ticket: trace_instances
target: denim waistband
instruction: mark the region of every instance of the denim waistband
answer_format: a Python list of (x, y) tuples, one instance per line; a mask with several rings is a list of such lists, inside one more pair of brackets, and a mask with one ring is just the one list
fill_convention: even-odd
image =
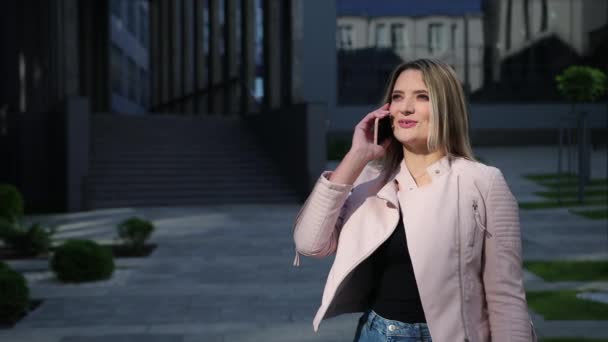
[(419, 338), (426, 339), (430, 339), (430, 332), (426, 323), (406, 323), (394, 320), (387, 319), (379, 315), (374, 310), (368, 310), (362, 318), (366, 321), (368, 328), (376, 330), (386, 336), (399, 336)]

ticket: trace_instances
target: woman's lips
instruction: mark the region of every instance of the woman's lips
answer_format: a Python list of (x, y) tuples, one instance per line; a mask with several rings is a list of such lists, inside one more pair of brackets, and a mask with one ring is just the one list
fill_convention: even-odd
[(414, 127), (417, 123), (417, 121), (409, 120), (400, 120), (399, 119), (398, 124), (401, 128), (409, 128)]

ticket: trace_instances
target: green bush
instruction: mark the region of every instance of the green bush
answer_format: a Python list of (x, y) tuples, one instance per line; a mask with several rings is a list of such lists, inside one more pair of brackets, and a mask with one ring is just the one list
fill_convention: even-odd
[(21, 315), (27, 311), (29, 304), (29, 289), (26, 280), (22, 275), (5, 264), (0, 265), (0, 322), (7, 323), (14, 323)]
[(602, 97), (606, 94), (607, 87), (606, 82), (606, 75), (601, 70), (590, 67), (582, 66), (570, 66), (561, 73), (560, 75), (556, 76), (557, 87), (559, 92), (569, 101), (578, 102), (595, 101)]
[(0, 184), (0, 217), (12, 223), (19, 219), (23, 216), (24, 208), (23, 200), (21, 194), (14, 185), (8, 184)]
[(51, 268), (60, 280), (66, 282), (83, 282), (107, 279), (112, 276), (115, 266), (113, 256), (109, 249), (101, 246), (93, 241), (85, 240), (69, 240), (56, 249), (51, 261)]
[(350, 149), (351, 143), (348, 139), (335, 137), (330, 137), (327, 141), (327, 160), (339, 160), (343, 159), (346, 154)]
[(55, 232), (55, 228), (47, 229), (43, 228), (39, 223), (34, 224), (27, 229), (21, 227), (19, 223), (8, 225), (6, 221), (0, 223), (0, 239), (10, 248), (24, 255), (38, 255), (47, 252), (51, 246), (51, 237)]
[(121, 222), (118, 226), (118, 234), (121, 240), (123, 240), (126, 245), (134, 250), (141, 250), (147, 240), (155, 229), (154, 225), (149, 221), (137, 217), (133, 217)]

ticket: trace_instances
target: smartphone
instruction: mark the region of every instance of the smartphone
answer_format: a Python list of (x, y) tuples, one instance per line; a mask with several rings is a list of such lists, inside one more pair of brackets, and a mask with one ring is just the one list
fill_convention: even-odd
[(392, 116), (388, 115), (382, 118), (376, 118), (374, 124), (374, 144), (380, 144), (389, 137), (393, 135), (393, 131), (391, 125), (391, 117)]

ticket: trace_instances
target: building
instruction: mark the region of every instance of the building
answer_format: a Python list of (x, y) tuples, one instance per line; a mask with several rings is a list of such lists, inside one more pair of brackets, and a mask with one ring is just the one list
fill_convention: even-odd
[(554, 78), (568, 66), (577, 64), (590, 65), (605, 69), (608, 49), (608, 2), (592, 0), (485, 0), (483, 5), (486, 18), (484, 25), (486, 50), (485, 54), (484, 89), (473, 98), (484, 101), (526, 101), (530, 102), (562, 100), (555, 87)]
[[(371, 53), (364, 50), (375, 50), (374, 54), (384, 54), (379, 60), (383, 64), (392, 63), (420, 58), (437, 58), (452, 65), (468, 90), (475, 91), (483, 85), (483, 47), (484, 43), (483, 28), (484, 19), (480, 0), (454, 1), (443, 0), (421, 1), (406, 0), (400, 1), (382, 0), (378, 1), (364, 0), (337, 0), (337, 19), (336, 42), (339, 53), (340, 75), (351, 75), (362, 69), (373, 68), (369, 73), (380, 74), (385, 78), (386, 71), (365, 65), (370, 64)], [(362, 84), (360, 80), (354, 81), (342, 78), (345, 83)], [(352, 103), (351, 99), (339, 97), (346, 104)], [(361, 52), (361, 58), (356, 58), (357, 52)], [(388, 69), (392, 69), (395, 65), (388, 65)], [(397, 58), (390, 58), (390, 52)], [(378, 82), (372, 82), (376, 89)], [(345, 85), (340, 82), (339, 87)]]
[[(225, 200), (269, 201), (279, 188), (289, 188), (301, 198), (306, 195), (324, 167), (326, 159), (325, 136), (328, 114), (336, 101), (335, 2), (323, 0), (152, 0), (148, 1), (6, 0), (0, 13), (0, 74), (0, 153), (3, 157), (0, 182), (14, 184), (23, 193), (28, 211), (74, 211), (114, 206), (120, 200), (120, 206), (221, 203), (222, 193)], [(253, 179), (259, 175), (286, 180), (281, 187), (266, 179)]]
[(149, 4), (147, 0), (110, 0), (110, 57), (111, 89), (110, 110), (117, 113), (140, 114), (145, 113), (148, 109), (150, 101), (149, 30)]

